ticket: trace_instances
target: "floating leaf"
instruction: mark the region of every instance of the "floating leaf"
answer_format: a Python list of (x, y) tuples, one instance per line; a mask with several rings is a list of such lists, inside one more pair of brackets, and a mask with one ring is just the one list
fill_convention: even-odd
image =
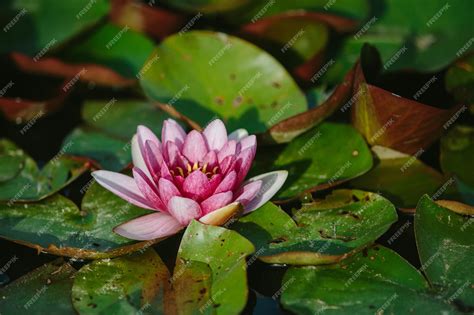
[(36, 314), (45, 313), (54, 315), (71, 314), (75, 314), (71, 300), (70, 294), (76, 270), (69, 263), (63, 263), (62, 258), (44, 265), (28, 273), (0, 290), (0, 308), (3, 314), (23, 314), (26, 312), (32, 312)]
[[(211, 300), (206, 300), (199, 310), (201, 313), (209, 312), (208, 308), (215, 310), (216, 314), (236, 314), (242, 311), (246, 303), (248, 292), (246, 274), (246, 263), (245, 258), (255, 250), (253, 245), (246, 239), (235, 232), (221, 227), (206, 225), (193, 221), (187, 228), (184, 235), (178, 252), (177, 263), (175, 269), (173, 278), (180, 277), (180, 270), (185, 270), (185, 263), (188, 261), (194, 261), (207, 264), (212, 272), (212, 284), (210, 294)], [(197, 277), (203, 273), (202, 268), (195, 268), (194, 263), (192, 271)]]
[(440, 298), (429, 294), (427, 290), (427, 284), (422, 275), (412, 266), (397, 254), (389, 249), (377, 245), (361, 253), (333, 265), (298, 268), (294, 267), (289, 269), (282, 280), (281, 301), (283, 307), (297, 314), (346, 314), (350, 313), (359, 314), (416, 314), (420, 313), (447, 314), (460, 314), (455, 308), (447, 304)]
[(453, 180), (445, 180), (442, 174), (418, 160), (416, 156), (412, 156), (387, 148), (376, 146), (371, 148), (377, 157), (374, 168), (365, 174), (351, 181), (350, 185), (355, 188), (373, 191), (381, 193), (393, 202), (399, 207), (406, 208), (414, 208), (421, 196), (427, 193), (434, 196), (438, 199), (449, 189), (453, 188)]
[(0, 165), (0, 178), (9, 178), (0, 182), (0, 200), (9, 204), (20, 201), (35, 201), (43, 199), (53, 194), (69, 184), (89, 169), (90, 165), (89, 161), (72, 157), (62, 155), (61, 152), (40, 170), (38, 168), (35, 161), (28, 156), (19, 148), (13, 143), (8, 140), (4, 139), (0, 141), (0, 158), (9, 159), (9, 163)]
[(149, 249), (144, 252), (113, 259), (97, 260), (81, 268), (76, 275), (72, 289), (72, 298), (75, 309), (81, 314), (156, 314), (158, 305), (156, 304), (163, 295), (169, 276), (168, 269), (153, 249)]
[(98, 0), (91, 3), (84, 1), (71, 1), (59, 2), (52, 0), (39, 0), (35, 1), (2, 1), (0, 8), (1, 15), (0, 22), (3, 27), (2, 40), (0, 44), (0, 52), (18, 51), (40, 59), (48, 50), (55, 49), (76, 35), (96, 25), (99, 20), (107, 15), (109, 7), (108, 1), (104, 0)]
[(288, 170), (289, 174), (284, 186), (277, 195), (277, 198), (284, 199), (293, 198), (307, 191), (313, 191), (335, 185), (361, 175), (372, 168), (372, 156), (370, 151), (361, 135), (350, 126), (336, 123), (323, 123), (291, 141), (288, 145), (284, 146), (264, 148), (264, 152), (258, 151), (253, 171), (259, 174), (264, 171), (279, 170)]
[(189, 314), (196, 314), (197, 309), (202, 314), (213, 314), (214, 308), (210, 306), (212, 299), (211, 295), (212, 279), (212, 271), (208, 264), (191, 260), (181, 263), (175, 270), (175, 274), (172, 279), (173, 293), (173, 300), (166, 303), (175, 303), (171, 306), (176, 310), (175, 313), (184, 315)]
[[(145, 36), (130, 29), (128, 25), (121, 27), (116, 26), (112, 24), (105, 24), (93, 32), (90, 36), (86, 38), (78, 44), (67, 48), (58, 55), (59, 58), (68, 63), (93, 63), (109, 67), (124, 77), (136, 79), (141, 76), (140, 70), (152, 51), (154, 46), (153, 42)], [(133, 53), (130, 53), (130, 47), (133, 47)]]
[[(394, 94), (367, 82), (366, 77), (375, 75), (376, 61), (379, 57), (377, 52), (372, 46), (364, 46), (361, 56), (361, 61), (356, 64), (354, 82), (354, 95), (357, 95), (356, 101), (352, 109), (352, 123), (364, 136), (370, 145), (381, 145), (409, 154), (413, 154), (425, 149), (437, 139), (442, 133), (443, 127), (451, 118), (458, 108), (447, 110), (435, 108)], [(372, 69), (366, 69), (370, 60)]]
[(29, 204), (0, 205), (0, 236), (7, 239), (36, 249), (41, 252), (64, 256), (79, 258), (95, 259), (119, 256), (151, 245), (158, 240), (146, 242), (135, 242), (120, 236), (113, 232), (114, 227), (133, 218), (150, 213), (150, 211), (133, 206), (95, 183), (90, 182), (81, 189), (86, 190), (90, 186), (82, 200), (82, 211), (70, 200), (58, 194), (52, 196), (37, 203)]
[(299, 265), (322, 264), (337, 262), (356, 250), (373, 242), (385, 232), (397, 219), (395, 208), (388, 200), (376, 194), (354, 190), (337, 190), (323, 200), (308, 204), (304, 204), (302, 208), (296, 211), (292, 218), (272, 203), (268, 203), (258, 210), (240, 219), (233, 227), (238, 232), (253, 242), (257, 250), (257, 257), (266, 263), (292, 264)]
[[(454, 304), (462, 304), (465, 309), (474, 310), (474, 279), (472, 271), (474, 267), (474, 244), (472, 237), (474, 230), (473, 217), (459, 214), (459, 212), (466, 212), (466, 208), (470, 208), (470, 214), (474, 215), (474, 208), (453, 202), (443, 202), (439, 205), (426, 196), (420, 199), (415, 216), (415, 234), (419, 254), (422, 265), (421, 269), (426, 275), (428, 279), (440, 292), (447, 301)], [(460, 209), (462, 205), (465, 209)]]
[[(239, 129), (244, 125), (250, 133), (262, 132), (283, 119), (307, 110), (306, 98), (288, 73), (275, 59), (264, 51), (238, 38), (221, 33), (194, 31), (169, 37), (160, 44), (151, 56), (142, 70), (141, 84), (146, 94), (154, 100), (172, 105), (176, 110), (204, 126), (217, 115), (225, 121), (229, 130)], [(160, 58), (153, 63), (154, 58)]]

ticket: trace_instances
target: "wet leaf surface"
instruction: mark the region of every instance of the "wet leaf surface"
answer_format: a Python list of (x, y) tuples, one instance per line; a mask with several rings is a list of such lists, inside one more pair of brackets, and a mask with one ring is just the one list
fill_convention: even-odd
[(333, 263), (345, 258), (349, 254), (374, 241), (381, 235), (398, 219), (394, 206), (386, 199), (376, 194), (354, 190), (336, 190), (325, 199), (303, 205), (301, 209), (295, 210), (291, 217), (272, 203), (268, 203), (258, 210), (240, 219), (233, 228), (253, 242), (256, 248), (256, 257), (267, 263), (272, 263), (302, 265), (312, 265)]

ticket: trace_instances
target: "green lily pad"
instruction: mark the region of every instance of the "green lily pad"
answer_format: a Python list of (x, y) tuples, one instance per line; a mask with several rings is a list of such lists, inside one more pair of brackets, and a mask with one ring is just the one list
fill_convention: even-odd
[(150, 213), (150, 211), (133, 206), (97, 184), (92, 182), (83, 187), (84, 191), (90, 185), (83, 199), (81, 211), (71, 200), (58, 194), (52, 196), (37, 203), (29, 204), (0, 205), (0, 237), (34, 248), (41, 252), (64, 256), (79, 258), (95, 259), (119, 256), (151, 245), (154, 242), (136, 242), (115, 234), (112, 229), (121, 223), (142, 215)]
[(427, 195), (420, 199), (415, 216), (415, 233), (418, 250), (423, 270), (430, 282), (438, 289), (445, 299), (452, 303), (460, 304), (460, 302), (467, 308), (474, 310), (474, 277), (472, 271), (474, 267), (474, 242), (472, 238), (474, 227), (472, 216), (463, 215), (452, 211), (432, 201)]
[[(271, 55), (247, 42), (235, 37), (221, 33), (201, 31), (192, 31), (167, 38), (158, 46), (142, 70), (143, 74), (140, 79), (141, 85), (148, 97), (163, 103), (169, 103), (181, 113), (202, 125), (206, 124), (217, 115), (225, 121), (228, 129), (233, 130), (245, 126), (250, 133), (263, 132), (276, 123), (291, 116), (305, 111), (307, 107), (305, 96), (285, 69)], [(151, 62), (155, 56), (160, 58), (155, 62)]]
[(460, 314), (455, 308), (445, 303), (441, 298), (429, 294), (427, 290), (428, 286), (422, 275), (412, 266), (395, 252), (381, 246), (375, 246), (365, 251), (334, 265), (305, 267), (294, 267), (289, 269), (282, 280), (281, 301), (284, 308), (298, 314), (366, 314)]
[(35, 161), (28, 156), (11, 141), (4, 139), (0, 139), (0, 161), (7, 161), (0, 166), (0, 178), (4, 179), (0, 181), (0, 202), (6, 202), (10, 205), (16, 202), (37, 201), (45, 198), (60, 190), (85, 172), (91, 164), (86, 160), (63, 155), (64, 151), (68, 151), (66, 146), (48, 163), (40, 171)]
[[(79, 63), (91, 62), (109, 67), (125, 77), (137, 79), (140, 75), (140, 70), (144, 64), (154, 47), (153, 41), (144, 35), (131, 29), (127, 25), (124, 27), (119, 27), (112, 24), (105, 24), (96, 30), (89, 36), (76, 45), (69, 47), (60, 53), (59, 57), (66, 62)], [(133, 47), (133, 53), (130, 53), (130, 47)]]
[(445, 75), (445, 84), (447, 91), (454, 95), (454, 96), (458, 102), (471, 104), (474, 103), (474, 92), (472, 91), (472, 87), (474, 84), (474, 54), (471, 54), (457, 61), (451, 66), (450, 66)]
[(76, 275), (72, 289), (72, 298), (75, 309), (81, 314), (156, 314), (165, 290), (169, 276), (168, 268), (152, 248), (144, 252), (108, 260), (97, 260), (81, 268)]
[(443, 136), (441, 140), (441, 145), (440, 162), (442, 170), (447, 174), (454, 175), (463, 182), (473, 188), (474, 188), (474, 173), (472, 170), (472, 161), (474, 161), (474, 127), (459, 125), (455, 125), (450, 129), (448, 133)]
[(189, 260), (184, 262), (179, 265), (179, 269), (175, 269), (175, 274), (172, 279), (173, 297), (173, 306), (176, 311), (175, 313), (180, 315), (193, 314), (198, 314), (198, 309), (200, 314), (214, 314), (214, 308), (209, 306), (211, 300), (212, 272), (208, 264), (201, 262)]
[(119, 171), (123, 169), (132, 162), (131, 151), (131, 145), (129, 141), (122, 140), (99, 131), (95, 131), (86, 127), (79, 127), (75, 129), (65, 138), (64, 143), (72, 143), (69, 152), (75, 155), (87, 157), (95, 161), (104, 169), (112, 171)]
[(372, 166), (372, 155), (362, 136), (353, 128), (347, 125), (325, 122), (292, 140), (287, 146), (276, 146), (258, 150), (252, 173), (256, 175), (267, 171), (278, 170), (288, 170), (289, 174), (284, 185), (277, 195), (278, 199), (286, 199), (293, 198), (307, 191), (314, 191), (324, 187), (329, 187), (361, 175), (370, 170)]
[[(177, 262), (173, 277), (179, 277), (178, 271), (185, 269), (182, 266), (188, 261), (194, 261), (207, 264), (212, 272), (212, 284), (209, 295), (212, 300), (206, 300), (199, 310), (201, 313), (205, 312), (209, 312), (208, 308), (215, 310), (216, 314), (237, 314), (242, 311), (247, 301), (248, 291), (246, 273), (246, 262), (245, 258), (255, 250), (254, 246), (246, 239), (235, 232), (221, 227), (206, 225), (193, 221), (187, 228), (184, 234), (178, 253)], [(193, 267), (193, 271), (198, 272), (202, 275), (202, 268), (197, 269)]]
[(259, 249), (257, 257), (261, 260), (268, 263), (291, 264), (297, 265), (324, 264), (339, 261), (349, 254), (374, 241), (384, 233), (398, 219), (394, 206), (386, 199), (374, 193), (352, 190), (336, 190), (324, 200), (306, 204), (291, 217), (278, 207), (271, 203), (266, 204), (256, 211), (242, 218), (233, 225), (234, 229), (254, 243), (255, 247)]
[(94, 26), (99, 20), (107, 15), (109, 8), (109, 2), (105, 0), (98, 0), (88, 4), (88, 1), (70, 1), (58, 2), (53, 0), (21, 1), (7, 0), (0, 3), (0, 23), (2, 26), (2, 40), (0, 44), (0, 52), (7, 52), (16, 51), (26, 53), (33, 57), (41, 58), (48, 50), (57, 48), (63, 43), (80, 33)]
[(73, 280), (76, 271), (69, 263), (63, 263), (62, 258), (44, 265), (32, 271), (8, 285), (0, 290), (0, 308), (3, 314), (23, 314), (26, 312), (41, 313), (54, 315), (71, 314), (76, 314), (73, 308), (70, 293), (72, 288)]
[(123, 169), (132, 161), (130, 140), (135, 133), (138, 125), (145, 125), (158, 135), (161, 134), (162, 122), (170, 116), (158, 109), (148, 102), (141, 100), (117, 100), (113, 98), (109, 100), (104, 100), (86, 101), (82, 110), (82, 115), (85, 125), (79, 127), (73, 130), (66, 138), (63, 142), (72, 144), (68, 151), (76, 155), (88, 157), (98, 162), (103, 169), (114, 171), (119, 171)]
[(427, 193), (434, 196), (438, 199), (445, 193), (448, 188), (453, 189), (452, 181), (446, 181), (442, 175), (416, 158), (416, 156), (412, 156), (387, 148), (379, 146), (371, 148), (377, 157), (374, 168), (365, 174), (351, 181), (350, 185), (355, 188), (366, 190), (379, 192), (395, 203), (396, 206), (404, 208), (414, 208), (421, 196)]

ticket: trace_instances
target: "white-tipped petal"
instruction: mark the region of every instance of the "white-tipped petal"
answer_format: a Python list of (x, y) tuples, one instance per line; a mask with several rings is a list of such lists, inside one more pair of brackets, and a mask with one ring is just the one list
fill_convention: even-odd
[(250, 212), (260, 207), (268, 201), (278, 192), (285, 182), (288, 176), (288, 172), (284, 170), (279, 171), (275, 171), (259, 175), (248, 180), (244, 185), (253, 182), (258, 181), (262, 182), (261, 188), (257, 194), (246, 206), (244, 210), (244, 214)]

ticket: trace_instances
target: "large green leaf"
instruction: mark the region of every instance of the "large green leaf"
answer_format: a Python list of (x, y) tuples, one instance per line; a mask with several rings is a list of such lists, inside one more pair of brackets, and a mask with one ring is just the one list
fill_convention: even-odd
[[(136, 78), (140, 77), (140, 70), (152, 51), (154, 46), (153, 42), (145, 36), (132, 30), (127, 26), (123, 27), (119, 27), (112, 24), (106, 24), (96, 30), (89, 36), (76, 45), (69, 47), (60, 53), (59, 57), (67, 62), (80, 63), (91, 62), (109, 67), (125, 77)], [(133, 53), (130, 53), (130, 48), (133, 48)]]
[(437, 198), (441, 197), (447, 188), (453, 188), (452, 182), (444, 180), (443, 175), (425, 164), (415, 157), (385, 147), (375, 146), (373, 150), (377, 157), (375, 167), (365, 174), (351, 181), (350, 185), (355, 188), (377, 192), (381, 193), (393, 202), (399, 207), (406, 208), (414, 208), (421, 196), (425, 194), (436, 195)]
[(160, 135), (163, 121), (169, 117), (168, 115), (148, 102), (134, 99), (130, 100), (118, 100), (114, 98), (108, 100), (96, 100), (86, 101), (82, 110), (82, 118), (86, 124), (73, 130), (63, 142), (72, 144), (68, 151), (76, 155), (85, 156), (97, 161), (103, 169), (115, 171), (120, 171), (131, 162), (131, 151), (130, 140), (135, 133), (138, 125), (144, 125), (150, 128), (155, 134)]
[[(169, 103), (181, 113), (204, 125), (217, 115), (225, 121), (229, 130), (245, 127), (251, 133), (266, 131), (271, 126), (284, 119), (307, 109), (307, 104), (304, 95), (289, 74), (271, 55), (247, 42), (235, 37), (220, 33), (200, 31), (194, 31), (169, 37), (160, 44), (149, 59), (142, 72), (141, 84), (147, 96), (164, 103)], [(151, 62), (158, 55), (159, 60)]]
[(281, 302), (285, 308), (297, 314), (390, 314), (459, 314), (455, 308), (445, 303), (441, 298), (431, 295), (427, 291), (427, 284), (422, 275), (412, 266), (397, 254), (389, 249), (379, 246), (375, 246), (365, 251), (334, 265), (298, 268), (294, 267), (288, 270), (282, 281)]
[[(135, 242), (115, 234), (112, 229), (121, 223), (142, 215), (150, 213), (150, 211), (133, 206), (94, 182), (87, 191), (82, 202), (82, 209), (78, 208), (72, 201), (58, 194), (33, 204), (0, 205), (0, 236), (27, 246), (35, 248), (39, 251), (65, 256), (80, 258), (88, 258), (93, 259), (118, 256), (150, 245), (154, 242)], [(83, 189), (87, 189), (86, 185)]]
[(66, 144), (56, 156), (40, 170), (35, 161), (19, 148), (11, 141), (4, 139), (0, 139), (0, 171), (0, 200), (9, 204), (20, 201), (35, 201), (43, 199), (62, 189), (81, 175), (89, 168), (90, 164), (87, 160), (80, 159), (63, 155), (67, 152), (70, 146)]
[[(423, 196), (418, 204), (415, 217), (415, 230), (416, 240), (423, 271), (429, 280), (440, 292), (446, 300), (456, 304), (462, 304), (467, 308), (474, 311), (474, 275), (472, 271), (474, 267), (474, 225), (472, 216), (463, 215), (452, 211), (432, 201), (428, 196)], [(465, 207), (460, 203), (454, 203), (453, 210), (462, 212)], [(471, 215), (474, 214), (474, 208), (471, 207)]]
[[(200, 313), (209, 312), (208, 308), (214, 309), (217, 314), (237, 314), (242, 311), (246, 303), (248, 294), (246, 271), (246, 263), (245, 258), (254, 251), (254, 246), (246, 239), (235, 232), (221, 227), (205, 225), (193, 220), (186, 230), (184, 235), (178, 253), (177, 262), (173, 278), (175, 279), (182, 276), (182, 270), (185, 270), (187, 262), (192, 261), (204, 263), (208, 265), (212, 273), (212, 283), (209, 295), (212, 300), (206, 300), (199, 308)], [(198, 275), (203, 273), (202, 267), (198, 268), (193, 264), (192, 272)], [(177, 292), (176, 294), (182, 294), (185, 292)]]
[(94, 26), (101, 18), (107, 15), (109, 8), (109, 4), (107, 0), (98, 0), (93, 2), (77, 0), (64, 1), (46, 0), (37, 0), (33, 1), (23, 0), (5, 0), (0, 3), (0, 23), (2, 26), (2, 40), (0, 43), (0, 52), (18, 51), (40, 58), (46, 52), (51, 49), (55, 49), (75, 35)]
[(388, 0), (374, 7), (374, 15), (369, 17), (359, 30), (352, 36), (348, 37), (335, 58), (339, 63), (328, 71), (327, 78), (331, 78), (331, 83), (336, 83), (350, 68), (357, 58), (364, 43), (369, 43), (380, 49), (385, 70), (392, 71), (408, 68), (423, 71), (437, 71), (448, 65), (462, 53), (472, 50), (473, 46), (469, 44), (472, 37), (471, 13), (473, 6), (469, 1), (457, 0), (447, 2), (443, 0), (435, 0), (428, 3), (408, 0)]
[(256, 161), (251, 172), (255, 175), (266, 171), (286, 169), (289, 173), (287, 181), (277, 195), (278, 198), (285, 199), (292, 198), (301, 194), (306, 191), (310, 191), (340, 183), (361, 175), (372, 168), (372, 155), (363, 138), (355, 129), (347, 125), (332, 123), (323, 123), (291, 141), (288, 145), (275, 147), (264, 148), (260, 147), (257, 151)]
[(169, 276), (168, 269), (153, 249), (149, 249), (145, 252), (107, 260), (97, 260), (81, 268), (76, 275), (72, 289), (72, 296), (74, 308), (81, 314), (160, 314), (164, 293)]
[(71, 297), (71, 291), (73, 280), (76, 271), (69, 263), (63, 263), (62, 258), (44, 265), (32, 271), (0, 290), (0, 308), (3, 314), (24, 314), (25, 312), (35, 314), (49, 314), (53, 315), (76, 314), (73, 308)]
[(324, 200), (306, 204), (291, 217), (272, 203), (268, 203), (256, 211), (240, 219), (233, 227), (238, 232), (253, 242), (257, 250), (258, 256), (263, 262), (302, 265), (331, 263), (344, 258), (348, 254), (374, 241), (379, 237), (398, 219), (394, 206), (386, 199), (376, 194), (354, 190), (336, 190)]

